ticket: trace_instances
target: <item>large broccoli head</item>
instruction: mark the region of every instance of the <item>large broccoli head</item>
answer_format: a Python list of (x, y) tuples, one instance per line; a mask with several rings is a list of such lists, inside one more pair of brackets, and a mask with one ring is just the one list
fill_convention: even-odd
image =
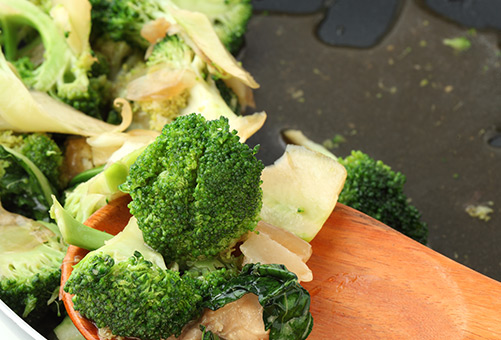
[(393, 171), (390, 167), (381, 161), (377, 161), (360, 151), (353, 151), (351, 155), (343, 159), (339, 159), (340, 163), (346, 167), (347, 177), (342, 191), (339, 197), (339, 202), (361, 211), (412, 238), (422, 243), (427, 243), (428, 229), (426, 223), (421, 221), (421, 214), (415, 206), (411, 205), (409, 200), (403, 191), (403, 187), (406, 181), (406, 177), (402, 173)]
[(255, 158), (256, 149), (251, 149), (245, 144), (241, 143), (235, 131), (230, 131), (227, 119), (222, 117), (218, 120), (207, 121), (201, 115), (191, 114), (177, 118), (173, 123), (165, 126), (160, 136), (142, 153), (131, 167), (128, 178), (121, 188), (132, 196), (132, 201), (129, 206), (132, 214), (137, 218), (146, 243), (161, 253), (169, 261), (183, 262), (214, 256), (228, 249), (244, 234), (256, 226), (262, 202), (262, 192), (260, 187), (263, 164)]
[(163, 269), (147, 260), (138, 251), (124, 261), (116, 261), (109, 255), (98, 252), (85, 258), (77, 264), (65, 286), (65, 290), (72, 294), (76, 294), (73, 300), (74, 308), (87, 318), (94, 321), (98, 328), (108, 327), (116, 335), (134, 337), (142, 339), (165, 339), (173, 334), (179, 335), (183, 326), (201, 313), (200, 305), (202, 297), (198, 293), (194, 280), (188, 277), (182, 278), (178, 272)]

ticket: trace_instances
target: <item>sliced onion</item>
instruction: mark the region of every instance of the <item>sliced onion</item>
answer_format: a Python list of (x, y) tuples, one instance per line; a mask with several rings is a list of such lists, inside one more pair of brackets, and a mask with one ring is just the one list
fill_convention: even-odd
[(175, 70), (165, 67), (159, 67), (154, 70), (149, 72), (145, 75), (135, 79), (128, 84), (126, 98), (135, 101), (158, 100), (168, 99), (177, 95), (194, 85), (196, 81), (196, 76), (194, 72), (187, 69), (179, 70)]

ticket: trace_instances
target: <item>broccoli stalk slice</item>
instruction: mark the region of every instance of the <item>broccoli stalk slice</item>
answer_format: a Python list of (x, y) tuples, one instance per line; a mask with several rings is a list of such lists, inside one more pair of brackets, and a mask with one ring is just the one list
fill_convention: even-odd
[[(72, 53), (67, 44), (63, 35), (48, 14), (44, 13), (40, 8), (26, 0), (1, 0), (0, 2), (3, 6), (0, 16), (3, 22), (9, 25), (18, 24), (30, 25), (36, 29), (39, 33), (45, 48), (44, 61), (34, 72), (31, 86), (37, 90), (47, 92), (56, 84), (58, 80), (63, 78), (65, 73), (72, 62)], [(16, 39), (13, 35), (16, 33), (9, 29), (6, 38), (8, 47), (6, 51), (17, 47)]]
[(113, 238), (113, 235), (98, 230), (85, 225), (77, 220), (67, 211), (66, 211), (54, 196), (52, 196), (53, 202), (50, 212), (51, 216), (57, 223), (60, 232), (65, 242), (72, 245), (88, 250), (94, 250), (103, 246), (105, 242)]
[(119, 189), (119, 185), (125, 182), (130, 167), (146, 147), (143, 147), (133, 151), (108, 167), (103, 171), (85, 182), (78, 184), (67, 196), (63, 207), (78, 221), (82, 223), (93, 213), (108, 203), (108, 201), (123, 194)]

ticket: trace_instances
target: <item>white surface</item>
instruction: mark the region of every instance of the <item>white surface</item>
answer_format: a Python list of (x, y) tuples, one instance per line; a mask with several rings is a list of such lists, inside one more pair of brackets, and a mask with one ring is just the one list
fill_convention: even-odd
[(0, 339), (5, 340), (46, 340), (46, 338), (41, 335), (30, 326), (22, 319), (11, 310), (4, 302), (0, 300)]

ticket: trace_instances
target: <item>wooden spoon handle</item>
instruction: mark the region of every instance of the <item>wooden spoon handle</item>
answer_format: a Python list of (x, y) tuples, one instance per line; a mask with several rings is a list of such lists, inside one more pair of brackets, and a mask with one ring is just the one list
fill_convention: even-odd
[(310, 339), (501, 339), (501, 283), (480, 274), (441, 255), (379, 222), (351, 208), (338, 204), (321, 231), (312, 242), (313, 254), (308, 264), (313, 271), (314, 281), (304, 284), (312, 296), (311, 310), (314, 317), (314, 327)]

